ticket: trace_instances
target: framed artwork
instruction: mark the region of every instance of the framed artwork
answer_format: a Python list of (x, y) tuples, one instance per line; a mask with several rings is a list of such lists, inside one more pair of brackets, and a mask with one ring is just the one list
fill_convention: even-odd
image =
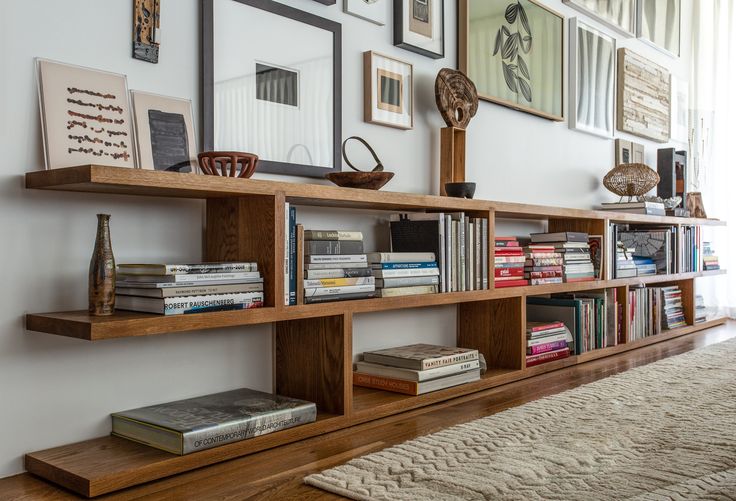
[(644, 163), (644, 146), (641, 144), (626, 140), (620, 139), (615, 139), (615, 166), (625, 163)]
[(639, 0), (637, 6), (638, 10), (637, 19), (637, 37), (665, 53), (674, 57), (680, 57), (681, 17), (681, 0)]
[(635, 35), (636, 29), (636, 4), (637, 0), (563, 0), (563, 3), (599, 21), (626, 36), (631, 37)]
[(570, 56), (569, 69), (570, 111), (569, 124), (570, 128), (612, 139), (614, 133), (616, 43), (614, 38), (589, 26), (575, 18), (570, 18)]
[(435, 59), (444, 58), (444, 0), (394, 0), (394, 45), (413, 52)]
[(386, 24), (387, 12), (387, 4), (388, 0), (344, 0), (343, 8), (344, 12), (373, 23), (382, 26)]
[(379, 124), (404, 129), (413, 129), (413, 68), (412, 64), (371, 51), (363, 53), (364, 71), (364, 120), (370, 123)]
[(533, 0), (460, 0), (458, 13), (459, 23), (459, 67), (475, 84), (481, 99), (556, 121), (564, 121), (563, 100), (563, 45), (564, 17)]
[(36, 65), (45, 161), (46, 169), (52, 169), (89, 164), (98, 164), (122, 167), (136, 167), (134, 148), (134, 134), (131, 119), (126, 76), (38, 58)]
[(617, 105), (617, 130), (633, 134), (659, 142), (665, 142), (669, 140), (671, 127), (671, 82), (669, 70), (650, 61), (628, 49), (620, 48), (618, 52)]
[(192, 104), (190, 100), (164, 96), (145, 92), (132, 90), (131, 97), (136, 137), (137, 153), (140, 167), (144, 169), (185, 173), (197, 173), (197, 151), (193, 120)]
[(672, 122), (671, 135), (671, 140), (684, 144), (688, 144), (690, 127), (689, 126), (689, 85), (687, 80), (681, 79), (673, 75), (671, 79), (672, 92), (671, 101), (671, 118)]
[(203, 0), (203, 108), (204, 150), (247, 151), (259, 156), (257, 172), (263, 172), (321, 178), (327, 173), (341, 171), (341, 28), (340, 24), (271, 0)]

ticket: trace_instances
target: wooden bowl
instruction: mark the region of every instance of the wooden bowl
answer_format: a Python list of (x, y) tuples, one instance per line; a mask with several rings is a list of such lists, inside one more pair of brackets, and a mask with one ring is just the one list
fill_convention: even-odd
[(209, 175), (228, 177), (250, 178), (256, 170), (258, 160), (258, 156), (254, 154), (243, 152), (217, 151), (212, 151), (208, 152), (203, 152), (198, 155), (199, 166), (204, 174)]
[(453, 183), (445, 183), (445, 192), (448, 196), (458, 198), (463, 198), (472, 199), (474, 195), (476, 187), (476, 183), (472, 182), (457, 182)]
[(386, 183), (392, 179), (394, 173), (385, 171), (367, 172), (357, 172), (345, 171), (326, 174), (324, 177), (340, 187), (378, 190), (383, 187)]

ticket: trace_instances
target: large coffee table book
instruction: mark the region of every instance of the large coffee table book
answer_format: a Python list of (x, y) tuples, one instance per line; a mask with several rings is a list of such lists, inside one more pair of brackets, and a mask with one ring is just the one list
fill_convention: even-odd
[[(314, 422), (183, 456), (179, 456), (114, 436), (104, 436), (26, 454), (25, 470), (86, 496), (96, 496), (355, 425), (427, 407), (526, 378), (662, 342), (726, 322), (723, 317), (711, 317), (696, 325), (695, 281), (727, 273), (723, 270), (705, 269), (629, 278), (611, 278), (616, 253), (611, 224), (633, 224), (650, 227), (695, 225), (715, 228), (711, 240), (717, 248), (724, 221), (621, 213), (425, 195), (251, 179), (236, 179), (94, 165), (27, 173), (25, 187), (32, 189), (104, 194), (108, 197), (136, 196), (136, 204), (151, 197), (198, 198), (206, 204), (202, 259), (214, 262), (256, 262), (263, 279), (263, 308), (187, 315), (159, 315), (119, 310), (109, 317), (93, 317), (84, 310), (26, 314), (28, 336), (57, 335), (98, 343), (109, 339), (168, 334), (173, 341), (177, 333), (232, 327), (231, 334), (262, 332), (273, 338), (261, 356), (272, 358), (274, 393), (315, 403), (318, 413)], [(496, 288), (494, 273), (488, 275), (488, 289), (456, 291), (398, 297), (386, 297), (286, 306), (285, 256), (289, 251), (285, 236), (291, 209), (287, 213), (285, 203), (296, 207), (317, 206), (324, 212), (348, 210), (374, 219), (392, 213), (458, 214), (488, 220), (487, 238), (480, 238), (490, 244), (485, 265), (494, 270), (494, 250), (499, 223), (530, 221), (548, 233), (577, 232), (602, 236), (603, 280)], [(455, 346), (476, 351), (485, 357), (487, 369), (477, 380), (415, 396), (353, 385), (355, 323), (394, 310), (409, 310), (419, 316), (435, 305), (455, 318)], [(629, 321), (619, 322), (616, 342), (538, 365), (527, 366), (527, 298), (562, 293), (591, 293), (613, 290), (625, 316), (630, 311), (631, 291), (639, 283), (649, 286), (679, 286), (685, 325), (633, 340)], [(313, 269), (299, 279), (350, 278), (344, 269), (319, 278), (307, 275), (325, 270)], [(572, 315), (570, 320), (556, 314), (551, 320), (575, 323), (575, 307), (554, 312)], [(339, 240), (341, 234), (313, 235), (312, 240)], [(271, 329), (246, 330), (243, 326), (269, 324)], [(395, 345), (409, 344), (401, 332), (396, 333)], [(72, 442), (61, 435), (53, 443)]]
[(364, 353), (362, 361), (356, 363), (356, 370), (353, 375), (353, 385), (412, 395), (418, 395), (475, 381), (480, 380), (480, 363), (478, 350), (427, 344), (415, 344)]
[(235, 390), (140, 408), (112, 414), (112, 434), (175, 454), (183, 455), (286, 429), (315, 421), (317, 412), (315, 403), (243, 388)]

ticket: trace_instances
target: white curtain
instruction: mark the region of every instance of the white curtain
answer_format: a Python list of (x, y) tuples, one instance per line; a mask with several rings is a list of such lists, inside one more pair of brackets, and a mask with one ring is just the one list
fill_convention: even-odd
[(691, 90), (689, 155), (690, 190), (702, 192), (706, 213), (711, 217), (727, 220), (729, 224), (726, 228), (706, 229), (704, 233), (705, 240), (711, 241), (720, 261), (721, 268), (730, 270), (731, 274), (724, 277), (704, 278), (697, 281), (697, 293), (703, 293), (707, 306), (714, 306), (731, 317), (736, 317), (736, 258), (733, 254), (736, 250), (736, 2), (732, 0), (695, 0), (693, 4), (692, 55), (690, 86)]

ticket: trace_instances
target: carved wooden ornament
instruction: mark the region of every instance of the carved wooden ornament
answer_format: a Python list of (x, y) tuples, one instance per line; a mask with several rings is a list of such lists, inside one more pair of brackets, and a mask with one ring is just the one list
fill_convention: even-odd
[(466, 129), (472, 117), (476, 114), (478, 107), (478, 93), (475, 85), (462, 71), (444, 68), (439, 71), (435, 81), (435, 97), (437, 106), (446, 124), (451, 127)]

